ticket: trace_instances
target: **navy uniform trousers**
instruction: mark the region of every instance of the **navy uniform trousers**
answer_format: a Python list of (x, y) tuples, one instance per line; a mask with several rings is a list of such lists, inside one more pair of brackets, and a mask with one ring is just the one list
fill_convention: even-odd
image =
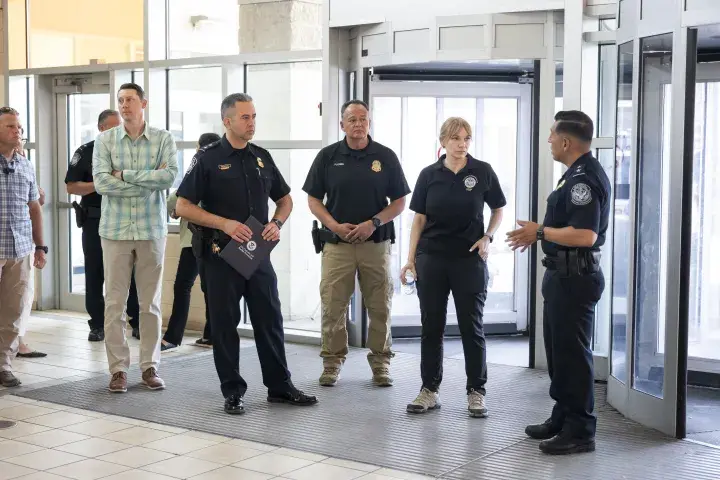
[(246, 280), (221, 258), (205, 249), (201, 260), (205, 273), (209, 306), (215, 366), (221, 383), (221, 390), (224, 397), (235, 394), (243, 396), (247, 389), (247, 384), (241, 375), (239, 369), (240, 352), (237, 328), (241, 320), (240, 299), (244, 298), (247, 305), (263, 377), (263, 382), (271, 393), (285, 393), (292, 389), (291, 375), (288, 371), (284, 345), (283, 319), (281, 314), (276, 274), (269, 259), (261, 263), (250, 279)]
[(550, 395), (556, 403), (552, 411), (551, 420), (553, 426), (567, 431), (577, 438), (594, 438), (596, 427), (596, 418), (593, 413), (594, 405), (594, 379), (592, 345), (595, 309), (604, 289), (604, 277), (602, 271), (590, 274), (570, 276), (564, 276), (553, 270), (546, 270), (542, 284), (542, 293), (544, 298), (543, 315), (543, 330), (549, 375), (551, 380)]

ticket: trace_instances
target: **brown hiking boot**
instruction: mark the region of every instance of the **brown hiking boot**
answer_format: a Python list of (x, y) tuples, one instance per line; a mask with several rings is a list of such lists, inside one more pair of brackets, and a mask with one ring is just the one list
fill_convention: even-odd
[(372, 367), (373, 377), (373, 382), (376, 386), (387, 387), (393, 385), (393, 378), (391, 377), (389, 367), (385, 365), (380, 366)]
[(16, 387), (20, 386), (22, 384), (20, 380), (15, 377), (13, 373), (9, 371), (0, 371), (0, 385), (7, 388)]
[(148, 388), (152, 390), (159, 390), (165, 388), (165, 384), (163, 380), (158, 376), (155, 368), (151, 367), (145, 371), (142, 375), (142, 383)]
[(123, 393), (127, 392), (127, 374), (124, 372), (116, 372), (112, 377), (110, 382), (109, 387), (110, 392), (117, 393)]

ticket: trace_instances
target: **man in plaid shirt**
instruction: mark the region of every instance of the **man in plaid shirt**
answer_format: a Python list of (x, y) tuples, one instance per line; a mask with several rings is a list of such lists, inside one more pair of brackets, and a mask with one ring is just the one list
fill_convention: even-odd
[(152, 390), (164, 388), (164, 382), (156, 375), (160, 359), (161, 311), (161, 288), (167, 226), (165, 190), (171, 187), (178, 173), (176, 144), (168, 131), (149, 126), (144, 120), (144, 113), (147, 103), (143, 89), (136, 84), (128, 83), (120, 87), (117, 98), (123, 124), (102, 133), (97, 137), (93, 154), (93, 178), (97, 193), (103, 196), (99, 229), (102, 246), (106, 292), (105, 301), (105, 341), (111, 378), (109, 389), (113, 392), (127, 392), (127, 374), (130, 364), (130, 353), (126, 337), (126, 323), (125, 308), (133, 266), (140, 305), (140, 364), (143, 384)]
[(32, 265), (42, 270), (46, 263), (47, 246), (43, 245), (42, 214), (34, 171), (30, 162), (15, 151), (21, 137), (22, 127), (19, 120), (19, 113), (10, 107), (1, 107), (0, 112), (0, 385), (7, 387), (15, 387), (22, 384), (12, 373), (11, 363), (18, 350), (20, 329), (23, 310), (29, 291), (28, 287)]

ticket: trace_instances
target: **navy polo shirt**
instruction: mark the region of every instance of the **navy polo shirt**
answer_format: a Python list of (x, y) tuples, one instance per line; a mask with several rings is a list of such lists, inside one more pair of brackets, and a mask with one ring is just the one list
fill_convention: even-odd
[[(325, 202), (325, 206), (332, 217), (339, 223), (348, 223), (356, 225), (369, 220), (388, 206), (390, 202), (401, 198), (409, 194), (410, 190), (399, 160), (394, 151), (370, 139), (368, 144), (363, 150), (354, 150), (349, 147), (345, 139), (322, 149), (315, 159), (307, 176), (303, 189), (308, 195)], [(394, 222), (388, 222), (377, 229), (371, 238), (375, 243), (394, 238)]]
[[(605, 243), (607, 227), (609, 222), (610, 204), (609, 200), (611, 189), (610, 182), (603, 168), (590, 152), (579, 158), (564, 174), (547, 200), (547, 209), (543, 224), (547, 227), (558, 228), (570, 227), (591, 230), (597, 234), (597, 239), (591, 250), (596, 250)], [(556, 255), (558, 251), (569, 248), (545, 240), (541, 243), (543, 251), (549, 255)]]
[(177, 196), (199, 205), (207, 212), (243, 223), (252, 215), (265, 225), (269, 220), (268, 198), (277, 201), (290, 193), (290, 189), (268, 151), (250, 142), (244, 149), (234, 149), (224, 135), (221, 140), (210, 144), (200, 149), (193, 158), (192, 162), (177, 191)]
[[(92, 169), (92, 159), (94, 148), (94, 140), (78, 147), (70, 161), (65, 179), (66, 184), (74, 182), (93, 182)], [(81, 197), (81, 205), (85, 207), (94, 207), (101, 208), (102, 198), (97, 192), (93, 192)]]
[(427, 222), (418, 244), (418, 252), (457, 257), (477, 255), (477, 252), (469, 252), (470, 248), (485, 235), (485, 229), (483, 211), (486, 203), (492, 210), (504, 207), (507, 203), (496, 174), (489, 164), (467, 156), (467, 165), (456, 174), (444, 166), (445, 154), (437, 162), (423, 169), (419, 175), (410, 205), (410, 209), (427, 217)]

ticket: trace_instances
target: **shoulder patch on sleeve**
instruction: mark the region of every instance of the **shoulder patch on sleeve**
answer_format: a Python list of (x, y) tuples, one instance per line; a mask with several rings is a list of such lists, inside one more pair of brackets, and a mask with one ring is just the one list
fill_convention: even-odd
[(571, 189), (571, 202), (576, 205), (583, 206), (589, 204), (592, 200), (592, 192), (591, 187), (584, 183), (576, 183)]
[(83, 148), (81, 147), (79, 148), (78, 148), (73, 156), (70, 161), (70, 165), (72, 166), (76, 166), (80, 160), (82, 156), (82, 152)]

